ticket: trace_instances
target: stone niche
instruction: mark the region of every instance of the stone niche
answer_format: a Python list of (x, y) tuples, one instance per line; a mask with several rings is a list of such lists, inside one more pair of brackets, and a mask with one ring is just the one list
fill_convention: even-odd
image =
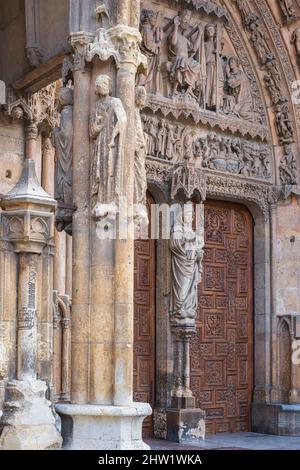
[(197, 2), (162, 1), (158, 4), (149, 0), (145, 0), (142, 5), (140, 28), (142, 39), (141, 49), (148, 59), (148, 73), (138, 75), (138, 84), (146, 87), (148, 100), (142, 116), (147, 145), (147, 157), (170, 165), (186, 163), (209, 170), (213, 170), (271, 183), (273, 178), (273, 154), (269, 141), (266, 114), (254, 71), (243, 46), (238, 33), (226, 10), (210, 2)]

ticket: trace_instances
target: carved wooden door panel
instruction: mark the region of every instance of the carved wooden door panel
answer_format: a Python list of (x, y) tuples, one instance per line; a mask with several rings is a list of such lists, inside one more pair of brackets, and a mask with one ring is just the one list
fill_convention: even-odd
[[(134, 400), (139, 402), (149, 402), (153, 409), (155, 402), (155, 240), (151, 240), (149, 236), (149, 240), (135, 240), (135, 247), (134, 286), (134, 392)], [(153, 434), (153, 424), (152, 417), (148, 417), (144, 422), (143, 429), (143, 437), (151, 437)], [(147, 199), (148, 212), (150, 216), (150, 206), (154, 202), (149, 193)], [(149, 234), (151, 229), (149, 226)]]
[(247, 209), (239, 205), (214, 202), (208, 202), (205, 206), (205, 250), (202, 281), (199, 290), (199, 304), (197, 322), (197, 333), (193, 336), (191, 344), (191, 387), (196, 399), (196, 406), (206, 411), (207, 434), (248, 431), (251, 427), (250, 405), (252, 400), (253, 370), (253, 220)]

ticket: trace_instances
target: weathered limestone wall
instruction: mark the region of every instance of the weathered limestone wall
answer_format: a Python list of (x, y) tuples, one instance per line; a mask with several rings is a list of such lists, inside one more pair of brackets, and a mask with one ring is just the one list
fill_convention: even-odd
[[(0, 79), (5, 81), (6, 84), (10, 84), (21, 76), (22, 74), (27, 72), (29, 68), (24, 51), (26, 43), (25, 20), (25, 12), (24, 1), (14, 0), (9, 1), (5, 0), (1, 0), (0, 5)], [(14, 60), (10, 60), (13, 56)]]
[(279, 206), (277, 210), (277, 288), (277, 315), (285, 315), (293, 313), (300, 313), (300, 212), (299, 201), (293, 196), (291, 203), (287, 202)]
[[(17, 260), (13, 248), (6, 242), (0, 241), (0, 381), (13, 377), (16, 372), (16, 335), (17, 269)], [(19, 122), (10, 120), (3, 117), (0, 122), (0, 194), (5, 194), (13, 188), (21, 175), (24, 157), (24, 147), (25, 147), (23, 126)], [(0, 212), (0, 221), (1, 219), (1, 210)], [(15, 296), (11, 294), (15, 292)]]
[[(50, 1), (44, 1), (40, 2), (40, 20), (41, 24), (40, 33), (40, 46), (43, 52), (43, 62), (46, 62), (54, 56), (63, 52), (68, 46), (68, 41), (67, 43), (69, 28), (69, 0), (52, 0)], [(84, 6), (85, 0), (82, 2)], [(51, 41), (48, 40), (51, 36)]]
[(0, 194), (4, 194), (13, 188), (19, 179), (22, 171), (22, 167), (24, 156), (24, 149), (25, 145), (24, 140), (24, 133), (23, 126), (18, 122), (9, 120), (3, 118), (0, 122)]

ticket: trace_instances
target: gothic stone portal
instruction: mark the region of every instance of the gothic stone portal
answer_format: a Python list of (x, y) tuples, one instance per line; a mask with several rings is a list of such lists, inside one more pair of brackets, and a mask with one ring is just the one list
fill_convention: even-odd
[(206, 411), (206, 434), (225, 432), (251, 431), (251, 420), (250, 409), (252, 398), (253, 374), (253, 220), (247, 209), (238, 205), (215, 202), (208, 202), (205, 207), (205, 250), (202, 281), (199, 291), (199, 304), (197, 322), (197, 332), (192, 339), (191, 350), (191, 387), (196, 399), (196, 406)]

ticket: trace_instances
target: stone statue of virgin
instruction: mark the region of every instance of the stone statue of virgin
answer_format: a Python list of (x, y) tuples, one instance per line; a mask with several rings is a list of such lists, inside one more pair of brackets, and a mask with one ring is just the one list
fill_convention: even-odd
[(172, 281), (171, 304), (171, 318), (176, 324), (184, 326), (193, 325), (195, 321), (197, 313), (197, 304), (198, 306), (197, 295), (198, 285), (201, 279), (202, 262), (203, 254), (203, 242), (193, 228), (194, 211), (193, 204), (189, 203), (184, 206), (184, 211), (177, 216), (171, 236), (170, 247), (172, 258)]

